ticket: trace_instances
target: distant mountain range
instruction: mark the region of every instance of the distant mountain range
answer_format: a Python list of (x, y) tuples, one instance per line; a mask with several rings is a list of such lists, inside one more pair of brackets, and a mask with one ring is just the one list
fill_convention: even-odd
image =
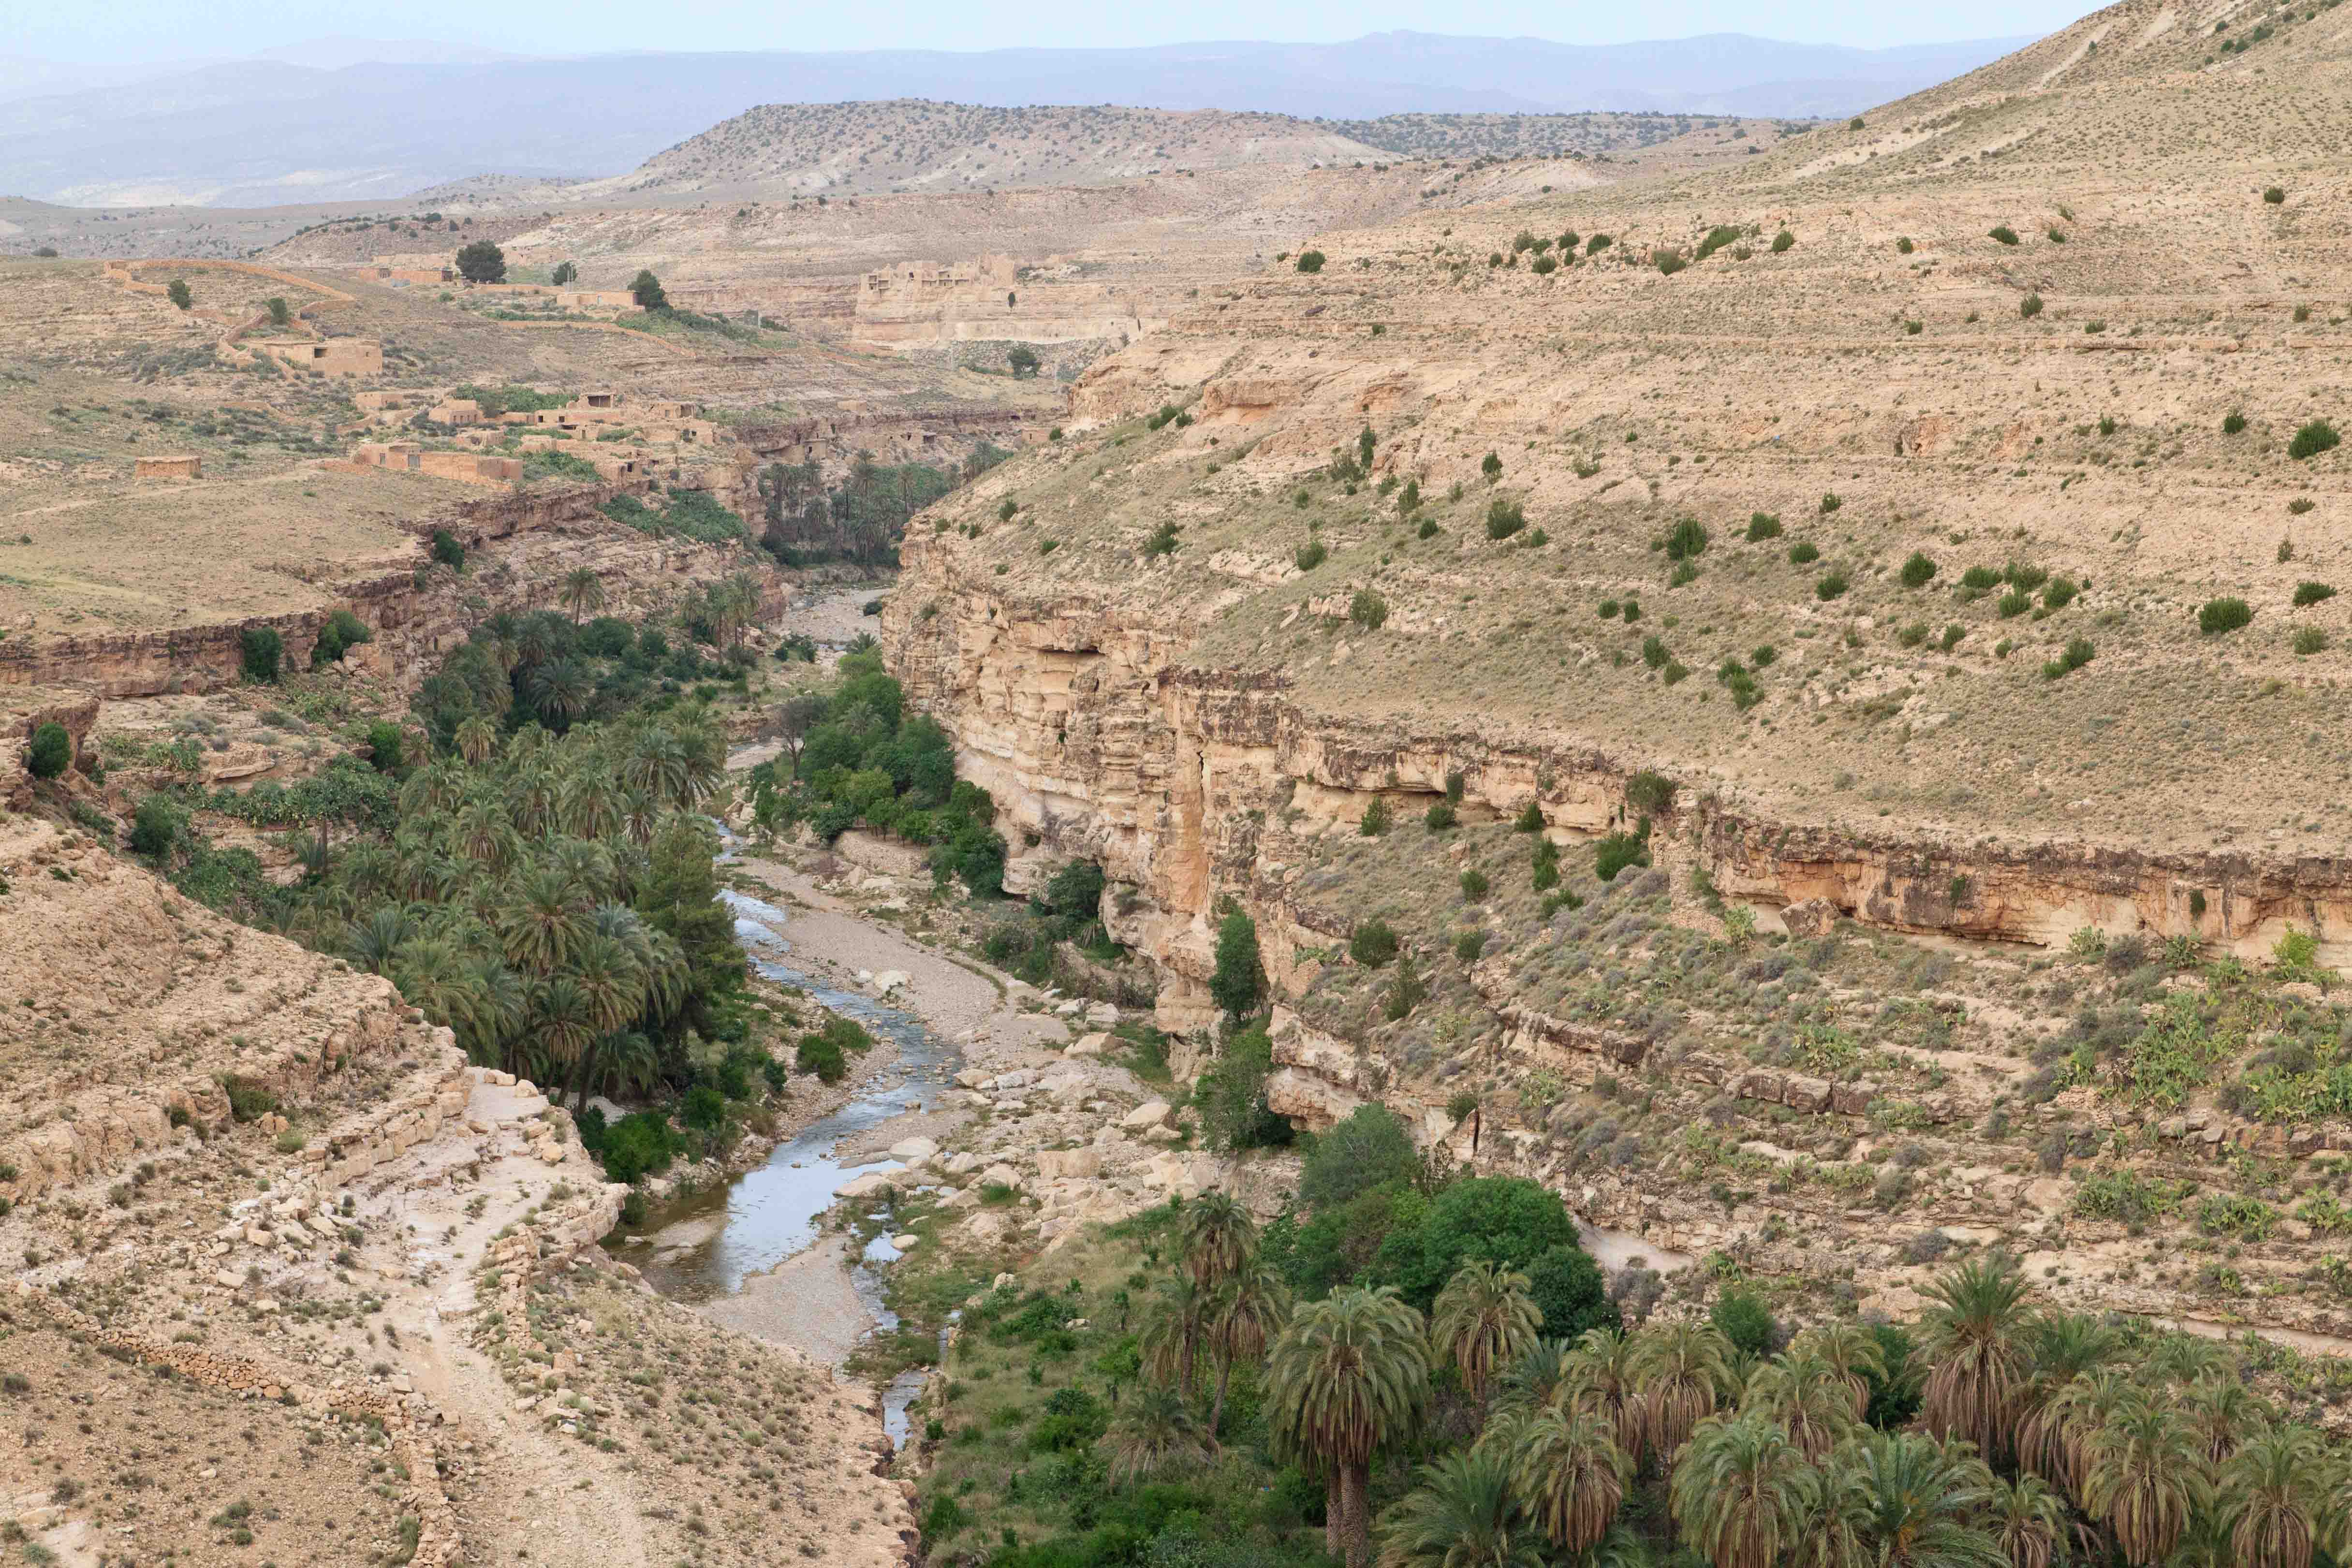
[(1331, 45), (1215, 42), (1123, 49), (609, 54), (567, 58), (514, 57), (427, 41), (313, 40), (252, 57), (176, 68), (102, 68), (0, 57), (0, 193), (89, 206), (178, 203), (223, 206), (384, 200), (484, 172), (569, 179), (614, 174), (756, 105), (920, 98), (1003, 107), (1047, 104), (1248, 110), (1353, 120), (1409, 112), (1645, 110), (1794, 117), (1845, 115), (1973, 69), (2031, 40), (2000, 38), (1874, 50), (1787, 43), (1734, 34), (1601, 47), (1391, 31)]

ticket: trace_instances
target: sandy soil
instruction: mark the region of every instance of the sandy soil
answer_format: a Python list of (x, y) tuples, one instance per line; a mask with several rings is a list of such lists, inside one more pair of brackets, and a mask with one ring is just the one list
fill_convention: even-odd
[(740, 1292), (710, 1301), (700, 1309), (718, 1322), (757, 1338), (791, 1346), (814, 1361), (839, 1369), (859, 1341), (874, 1325), (874, 1321), (854, 1289), (848, 1272), (854, 1261), (848, 1238), (837, 1235), (824, 1238), (765, 1271), (747, 1277)]

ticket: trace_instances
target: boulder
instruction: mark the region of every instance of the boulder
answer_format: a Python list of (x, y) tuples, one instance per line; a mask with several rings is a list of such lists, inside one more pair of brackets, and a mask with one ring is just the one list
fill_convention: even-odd
[(999, 1186), (1006, 1187), (1017, 1187), (1021, 1183), (1020, 1174), (1008, 1165), (1000, 1162), (991, 1166), (981, 1173), (980, 1182), (981, 1186)]
[(1080, 1037), (1068, 1047), (1066, 1055), (1073, 1058), (1098, 1058), (1104, 1055), (1109, 1037), (1107, 1033), (1096, 1032)]
[(894, 1189), (895, 1185), (890, 1176), (883, 1173), (874, 1172), (855, 1177), (835, 1187), (834, 1197), (844, 1199), (861, 1199), (870, 1197)]
[(877, 997), (887, 997), (910, 982), (911, 977), (905, 971), (893, 969), (876, 972), (870, 983)]
[(1812, 898), (1787, 905), (1780, 914), (1784, 925), (1790, 936), (1802, 939), (1824, 936), (1832, 930), (1842, 913), (1836, 904), (1824, 898)]
[(1110, 1003), (1097, 1002), (1088, 1007), (1084, 1014), (1088, 1026), (1100, 1030), (1108, 1030), (1116, 1026), (1119, 1020), (1118, 1009)]
[(1136, 1107), (1121, 1119), (1121, 1126), (1132, 1132), (1139, 1132), (1165, 1124), (1172, 1113), (1171, 1105), (1164, 1100), (1154, 1098)]
[(1048, 1182), (1068, 1179), (1091, 1179), (1099, 1176), (1102, 1163), (1100, 1152), (1094, 1149), (1041, 1151), (1037, 1156), (1041, 1179)]
[(938, 1146), (935, 1141), (928, 1137), (917, 1136), (902, 1140), (891, 1146), (888, 1152), (891, 1158), (911, 1165), (921, 1164), (931, 1160), (938, 1155)]

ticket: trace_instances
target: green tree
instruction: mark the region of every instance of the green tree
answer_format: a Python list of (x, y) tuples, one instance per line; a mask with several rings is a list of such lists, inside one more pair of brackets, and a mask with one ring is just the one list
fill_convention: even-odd
[(1809, 1465), (1780, 1428), (1759, 1413), (1731, 1419), (1710, 1417), (1691, 1432), (1687, 1451), (1674, 1470), (1670, 1490), (1670, 1509), (1683, 1542), (1717, 1568), (1778, 1568), (1799, 1543)]
[(282, 297), (272, 297), (265, 302), (272, 325), (282, 328), (289, 324), (292, 319), (292, 311), (288, 300)]
[(1506, 1457), (1476, 1449), (1449, 1455), (1417, 1470), (1415, 1487), (1382, 1515), (1380, 1568), (1540, 1568), (1545, 1561), (1541, 1533), (1520, 1510)]
[(1517, 1491), (1548, 1536), (1570, 1553), (1582, 1553), (1599, 1543), (1610, 1530), (1634, 1475), (1633, 1462), (1616, 1446), (1609, 1423), (1587, 1410), (1554, 1407), (1542, 1409), (1527, 1421), (1507, 1428)]
[(26, 755), (26, 768), (37, 779), (54, 779), (64, 773), (72, 761), (73, 746), (70, 735), (61, 724), (51, 721), (39, 725), (33, 732)]
[(641, 308), (647, 310), (660, 310), (668, 308), (668, 303), (663, 287), (656, 275), (648, 268), (640, 270), (629, 287), (633, 299)]
[(2218, 1522), (2228, 1531), (2234, 1562), (2249, 1568), (2310, 1568), (2318, 1545), (2341, 1548), (2346, 1508), (2335, 1486), (2326, 1455), (2317, 1434), (2305, 1426), (2282, 1426), (2252, 1437), (2222, 1469), (2219, 1477)]
[(1268, 1261), (1253, 1252), (1225, 1279), (1213, 1304), (1207, 1329), (1207, 1343), (1220, 1368), (1207, 1435), (1213, 1443), (1218, 1440), (1233, 1367), (1238, 1363), (1257, 1364), (1289, 1317), (1293, 1304), (1286, 1281)]
[(241, 672), (245, 680), (273, 685), (278, 679), (283, 653), (282, 637), (275, 629), (268, 626), (249, 626), (241, 632)]
[(1465, 1386), (1474, 1399), (1484, 1401), (1498, 1374), (1535, 1343), (1541, 1319), (1526, 1274), (1475, 1259), (1458, 1269), (1437, 1296), (1431, 1320), (1433, 1343), (1460, 1369)]
[(562, 287), (576, 283), (579, 275), (577, 266), (570, 259), (557, 264), (551, 273), (551, 280), (553, 286)]
[(190, 310), (193, 303), (192, 291), (184, 279), (175, 277), (170, 281), (166, 287), (168, 300), (182, 311)]
[(1115, 1482), (1133, 1481), (1200, 1458), (1202, 1451), (1202, 1433), (1185, 1396), (1172, 1387), (1146, 1387), (1135, 1392), (1103, 1440), (1109, 1456), (1109, 1474)]
[(1995, 1479), (1986, 1508), (1986, 1522), (2002, 1559), (2013, 1568), (2049, 1568), (2056, 1556), (2065, 1524), (2065, 1509), (2060, 1499), (2038, 1478), (2021, 1475), (2014, 1482)]
[(469, 283), (479, 284), (501, 283), (505, 280), (507, 267), (502, 249), (487, 239), (473, 241), (457, 251), (454, 263), (461, 277)]
[(2168, 1558), (2203, 1500), (2208, 1469), (2186, 1427), (2169, 1411), (2151, 1402), (2138, 1402), (2118, 1412), (2094, 1437), (2083, 1500), (2085, 1511), (2106, 1524), (2132, 1568), (2155, 1568)]
[(1021, 343), (1013, 346), (1007, 353), (1007, 365), (1015, 380), (1037, 375), (1041, 363), (1040, 358), (1029, 345)]
[(1211, 996), (1231, 1022), (1237, 1024), (1244, 1017), (1255, 1012), (1264, 998), (1265, 979), (1254, 919), (1237, 908), (1231, 908), (1221, 920), (1214, 952), (1214, 967), (1210, 982)]
[(1435, 1301), (1439, 1291), (1466, 1260), (1482, 1260), (1523, 1271), (1553, 1247), (1578, 1247), (1576, 1228), (1559, 1195), (1526, 1178), (1496, 1176), (1456, 1180), (1437, 1195), (1419, 1225), (1391, 1233), (1380, 1247), (1374, 1278), (1398, 1286), (1406, 1300), (1416, 1306)]
[(1795, 1351), (1759, 1366), (1751, 1375), (1740, 1404), (1743, 1411), (1760, 1411), (1776, 1421), (1810, 1461), (1818, 1465), (1860, 1426), (1859, 1414), (1845, 1379), (1824, 1360)]
[(1568, 1401), (1573, 1408), (1591, 1413), (1604, 1423), (1620, 1450), (1638, 1464), (1647, 1448), (1647, 1426), (1640, 1383), (1643, 1340), (1613, 1326), (1587, 1331), (1578, 1339), (1563, 1370)]
[(1298, 1199), (1309, 1210), (1348, 1204), (1365, 1190), (1389, 1182), (1411, 1180), (1421, 1170), (1421, 1158), (1402, 1121), (1377, 1101), (1361, 1106), (1316, 1140), (1304, 1163), (1299, 1178)]
[(1642, 1397), (1644, 1440), (1664, 1466), (1675, 1467), (1683, 1446), (1694, 1431), (1736, 1387), (1731, 1370), (1732, 1348), (1712, 1326), (1678, 1322), (1649, 1332), (1638, 1340), (1633, 1366)]
[(1199, 1354), (1207, 1337), (1213, 1304), (1210, 1293), (1199, 1287), (1190, 1275), (1181, 1273), (1162, 1278), (1154, 1286), (1139, 1338), (1139, 1348), (1150, 1375), (1189, 1397), (1193, 1391)]
[(1967, 1438), (1991, 1462), (2002, 1462), (2012, 1449), (2017, 1407), (2027, 1385), (2025, 1284), (2013, 1269), (1973, 1261), (1943, 1276), (1923, 1292), (1935, 1303), (1922, 1319), (1917, 1360), (1927, 1370), (1921, 1415), (1923, 1427), (1935, 1437)]
[(1977, 1522), (1992, 1500), (1992, 1476), (1966, 1447), (1948, 1447), (1919, 1433), (1865, 1432), (1842, 1458), (1861, 1506), (1861, 1539), (1873, 1562), (1908, 1568), (2005, 1568), (2005, 1562), (1992, 1536)]
[(1266, 1380), (1267, 1421), (1279, 1448), (1318, 1464), (1328, 1475), (1327, 1550), (1352, 1568), (1365, 1568), (1370, 1557), (1367, 1496), (1370, 1458), (1381, 1447), (1413, 1434), (1428, 1401), (1430, 1368), (1422, 1317), (1391, 1288), (1349, 1290), (1299, 1307), (1269, 1353)]
[(584, 612), (601, 612), (606, 603), (606, 593), (600, 576), (593, 569), (583, 566), (570, 570), (562, 580), (561, 600), (571, 612), (573, 622), (576, 625)]

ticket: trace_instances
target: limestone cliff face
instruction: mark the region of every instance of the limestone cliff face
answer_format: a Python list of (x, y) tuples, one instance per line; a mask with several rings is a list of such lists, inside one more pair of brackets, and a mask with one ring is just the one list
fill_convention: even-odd
[[(1098, 860), (1117, 885), (1107, 902), (1112, 932), (1160, 967), (1162, 1019), (1178, 1028), (1204, 1023), (1213, 912), (1220, 897), (1236, 897), (1261, 923), (1264, 946), (1276, 988), (1305, 982), (1283, 955), (1346, 936), (1339, 916), (1298, 905), (1287, 894), (1283, 867), (1260, 855), (1258, 828), (1269, 812), (1289, 811), (1296, 831), (1349, 830), (1373, 795), (1387, 795), (1401, 813), (1420, 810), (1460, 772), (1466, 819), (1515, 816), (1535, 800), (1555, 839), (1585, 839), (1625, 825), (1624, 785), (1639, 765), (1566, 733), (1443, 727), (1398, 732), (1301, 706), (1279, 672), (1202, 667), (1189, 660), (1193, 616), (1077, 592), (1033, 599), (960, 565), (955, 535), (918, 534), (904, 547), (907, 577), (883, 615), (886, 649), (912, 701), (955, 734), (965, 772), (998, 800), (1019, 887), (1034, 864), (1074, 854)], [(1678, 883), (1703, 869), (1725, 896), (1753, 906), (1767, 930), (1793, 904), (1898, 931), (2060, 946), (2078, 928), (2195, 938), (2210, 952), (2261, 957), (2289, 925), (2326, 934), (2352, 928), (2352, 861), (2236, 852), (2153, 852), (2092, 841), (1958, 841), (1843, 832), (1685, 790), (1656, 825), (1652, 852)], [(2352, 944), (2323, 942), (2324, 962), (2352, 958)]]
[[(585, 565), (604, 581), (608, 613), (630, 617), (662, 607), (693, 583), (748, 569), (761, 579), (769, 612), (782, 611), (784, 580), (765, 554), (649, 537), (604, 518), (596, 508), (615, 492), (608, 486), (581, 485), (467, 499), (414, 526), (418, 540), (412, 556), (356, 578), (314, 576), (298, 563), (281, 570), (317, 589), (325, 601), (316, 609), (163, 631), (12, 638), (0, 643), (0, 688), (63, 688), (117, 698), (218, 689), (239, 679), (245, 632), (264, 625), (279, 632), (288, 665), (301, 668), (333, 611), (347, 608), (371, 627), (377, 639), (357, 651), (361, 660), (411, 688), (428, 674), (435, 656), (462, 641), (470, 628), (492, 613), (554, 608), (563, 576)], [(426, 570), (433, 532), (445, 527), (469, 553), (466, 575)]]

